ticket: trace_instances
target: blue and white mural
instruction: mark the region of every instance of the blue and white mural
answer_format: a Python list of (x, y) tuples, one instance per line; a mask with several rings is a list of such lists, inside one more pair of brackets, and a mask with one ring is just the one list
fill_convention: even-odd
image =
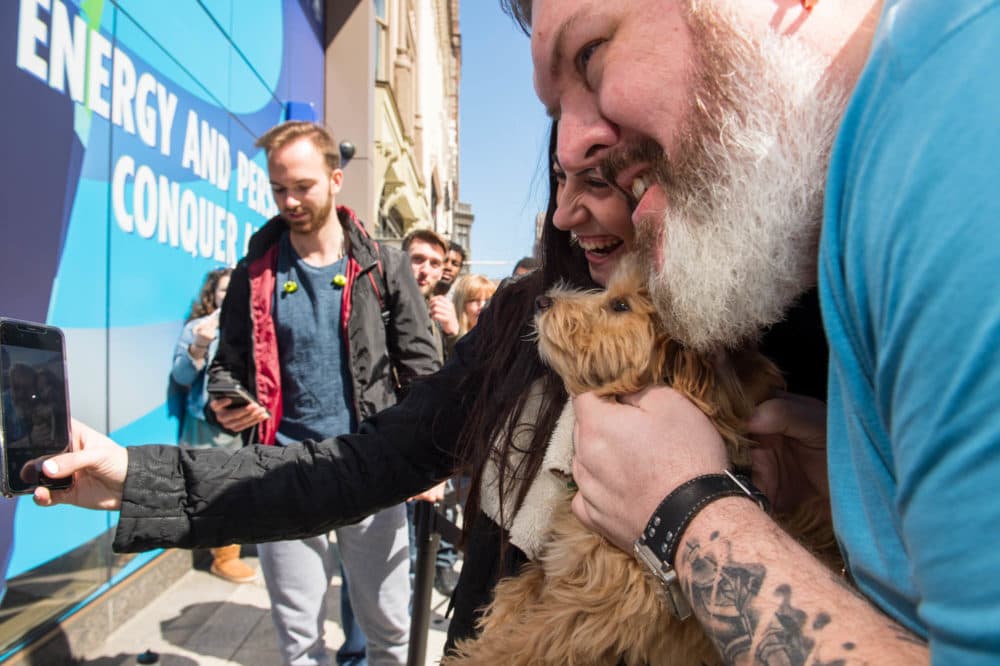
[[(122, 443), (176, 442), (177, 422), (170, 410), (168, 379), (173, 344), (207, 270), (234, 263), (243, 255), (248, 238), (274, 211), (262, 153), (252, 145), (259, 134), (283, 119), (291, 100), (322, 118), (323, 82), (322, 19), (315, 3), (302, 0), (5, 0), (0, 3), (0, 25), (6, 33), (0, 64), (0, 87), (3, 91), (3, 240), (0, 244), (0, 315), (47, 322), (65, 329), (72, 415), (106, 431)], [(13, 534), (7, 534), (8, 578), (24, 573), (106, 532), (112, 525), (112, 515), (66, 508), (42, 510), (22, 498), (14, 511), (6, 504), (0, 514), (13, 513)]]

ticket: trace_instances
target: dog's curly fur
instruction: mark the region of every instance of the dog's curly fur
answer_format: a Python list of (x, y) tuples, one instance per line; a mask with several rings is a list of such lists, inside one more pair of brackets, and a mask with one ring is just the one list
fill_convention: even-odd
[[(569, 509), (573, 493), (567, 489), (565, 499), (555, 511), (542, 553), (515, 577), (504, 579), (496, 586), (495, 597), (478, 624), (479, 638), (462, 641), (442, 661), (442, 665), (577, 665), (710, 664), (721, 663), (716, 651), (695, 620), (679, 621), (668, 612), (659, 583), (637, 561), (583, 526)], [(556, 287), (545, 296), (549, 300), (536, 316), (541, 357), (561, 375), (571, 396), (592, 390), (604, 396), (632, 393), (652, 384), (669, 384), (693, 401), (712, 419), (725, 441), (734, 464), (745, 465), (749, 462), (748, 443), (741, 433), (741, 426), (753, 408), (783, 384), (778, 369), (756, 351), (720, 353), (709, 357), (682, 348), (666, 337), (646, 289), (639, 267), (626, 260), (603, 291), (580, 291)]]

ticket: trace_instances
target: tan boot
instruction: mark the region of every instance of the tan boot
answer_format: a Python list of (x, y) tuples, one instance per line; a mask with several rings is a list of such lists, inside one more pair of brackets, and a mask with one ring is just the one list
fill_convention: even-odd
[(253, 582), (257, 577), (257, 571), (239, 559), (241, 545), (237, 544), (211, 549), (213, 560), (210, 570), (212, 574), (234, 583), (246, 583)]

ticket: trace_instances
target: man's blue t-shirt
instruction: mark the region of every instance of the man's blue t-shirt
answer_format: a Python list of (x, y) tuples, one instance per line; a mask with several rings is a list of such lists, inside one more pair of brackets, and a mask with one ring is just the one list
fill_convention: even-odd
[(887, 0), (870, 57), (846, 113), (831, 161), (819, 266), (820, 294), (830, 345), (829, 423), (829, 471), (836, 529), (853, 576), (862, 591), (891, 616), (930, 641), (934, 664), (1000, 664), (1000, 540), (1000, 324), (1000, 10), (1000, 0)]
[[(334, 276), (345, 273), (346, 257), (325, 267), (314, 267), (303, 261), (291, 245), (289, 235), (286, 231), (279, 240), (274, 314), (280, 362), (283, 412), (276, 438), (278, 444), (284, 445), (309, 439), (316, 440), (354, 431), (351, 386), (346, 350), (341, 333), (341, 313), (342, 287), (334, 282)], [(286, 284), (295, 284), (294, 289), (285, 289)]]

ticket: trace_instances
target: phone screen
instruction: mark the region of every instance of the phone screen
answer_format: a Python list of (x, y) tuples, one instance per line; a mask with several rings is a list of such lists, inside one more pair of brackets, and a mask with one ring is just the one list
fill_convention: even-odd
[(68, 406), (65, 372), (63, 338), (61, 332), (53, 327), (6, 320), (0, 322), (0, 354), (2, 358), (0, 385), (2, 390), (3, 468), (7, 491), (14, 493), (28, 493), (41, 484), (57, 488), (68, 487), (70, 479), (51, 480), (42, 473), (41, 466), (45, 459), (66, 449), (69, 441)]

